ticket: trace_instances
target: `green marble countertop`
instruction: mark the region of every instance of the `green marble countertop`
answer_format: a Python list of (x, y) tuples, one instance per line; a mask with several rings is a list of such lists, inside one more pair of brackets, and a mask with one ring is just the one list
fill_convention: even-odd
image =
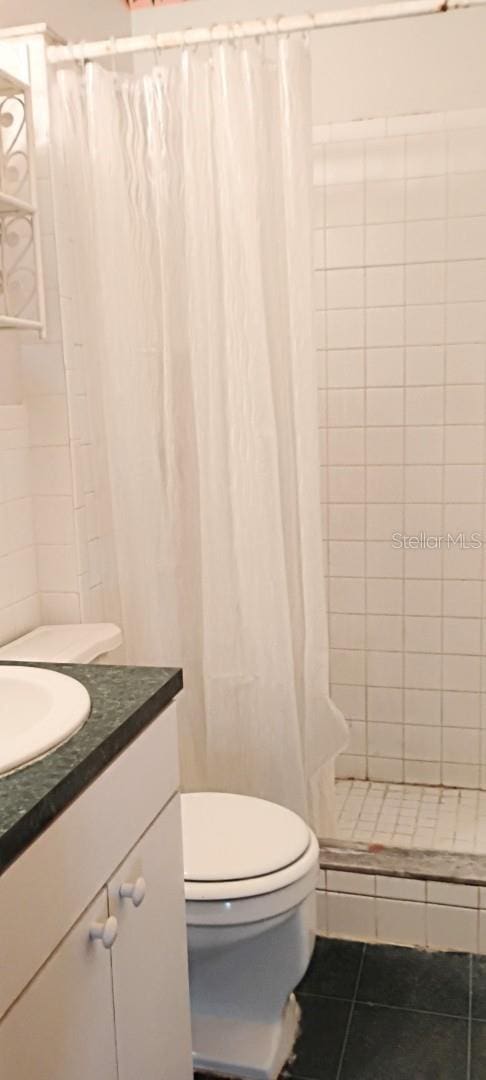
[(0, 778), (0, 874), (46, 828), (158, 714), (182, 688), (182, 670), (175, 668), (129, 667), (81, 664), (20, 664), (17, 666), (32, 666), (49, 668), (73, 677), (83, 684), (89, 692), (92, 706), (90, 716), (81, 729), (66, 742), (43, 758), (9, 775)]

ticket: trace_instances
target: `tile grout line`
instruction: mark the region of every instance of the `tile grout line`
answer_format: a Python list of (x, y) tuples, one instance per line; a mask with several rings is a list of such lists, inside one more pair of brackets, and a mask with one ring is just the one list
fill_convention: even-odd
[[(406, 1005), (394, 1005), (382, 1002), (378, 1002), (362, 999), (358, 997), (354, 1003), (374, 1009), (378, 1008), (403, 1013), (410, 1013), (414, 1015), (422, 1015), (454, 1020), (468, 1020), (466, 1015), (459, 1013), (450, 1013), (431, 1010), (407, 1007)], [(415, 947), (419, 952), (421, 947)]]
[[(486, 641), (485, 624), (485, 591), (486, 569), (486, 552), (485, 535), (486, 519), (485, 515), (486, 485), (486, 469), (484, 463), (484, 450), (486, 434), (486, 380), (484, 380), (483, 391), (483, 469), (482, 488), (483, 502), (482, 525), (482, 540), (483, 546), (481, 564), (481, 595), (480, 614), (481, 618), (480, 625), (480, 641), (479, 645), (481, 659), (485, 654)], [(482, 704), (484, 699), (483, 695), (485, 689), (483, 668), (481, 664), (480, 672), (479, 695), (479, 739), (480, 767), (479, 788), (484, 785), (484, 772), (486, 744)]]
[(341, 1051), (340, 1057), (336, 1074), (335, 1080), (340, 1080), (343, 1066), (345, 1053), (348, 1042), (357, 996), (359, 986), (367, 948), (367, 944), (364, 943), (354, 989), (353, 999), (352, 999)]
[[(442, 407), (441, 411), (442, 427), (440, 475), (440, 522), (441, 534), (445, 532), (446, 508), (445, 498), (446, 492), (447, 428), (447, 403), (448, 351), (447, 347), (448, 333), (448, 313), (447, 306), (448, 284), (448, 245), (450, 229), (449, 210), (449, 155), (450, 133), (446, 131), (445, 136), (446, 154), (445, 171), (444, 250), (441, 323), (443, 336), (442, 353)], [(444, 730), (445, 704), (445, 671), (446, 667), (445, 654), (445, 558), (442, 549), (438, 552), (440, 564), (439, 593), (439, 605), (440, 687), (438, 700), (439, 710), (439, 782), (443, 786), (445, 775), (445, 735)], [(454, 841), (456, 836), (457, 816), (454, 825)]]
[(368, 361), (368, 336), (367, 315), (369, 284), (369, 268), (367, 263), (366, 232), (368, 221), (367, 196), (368, 192), (368, 182), (366, 165), (367, 159), (367, 143), (364, 139), (363, 144), (363, 246), (362, 250), (363, 272), (363, 379), (364, 386), (363, 399), (363, 533), (364, 537), (363, 560), (363, 591), (364, 613), (363, 657), (364, 732), (365, 738), (365, 765), (366, 779), (370, 779), (370, 741), (369, 718), (369, 632), (370, 628), (369, 607), (369, 577), (368, 573), (369, 555), (368, 533), (369, 523), (369, 507), (368, 490), (369, 486), (368, 463), (368, 416), (369, 394)]
[[(428, 1009), (415, 1008), (405, 1005), (396, 1005), (385, 1002), (362, 998), (358, 996), (355, 998), (347, 998), (335, 995), (326, 994), (319, 994), (303, 991), (299, 991), (299, 996), (305, 998), (307, 997), (320, 1000), (331, 1001), (338, 1001), (353, 1005), (357, 1004), (376, 1009), (376, 1008), (398, 1012), (404, 1012), (416, 1015), (422, 1015), (436, 1017), (440, 1017), (453, 1020), (468, 1020), (468, 1014), (439, 1011)], [(386, 944), (378, 942), (379, 947), (387, 948)], [(420, 951), (420, 946), (415, 946), (413, 951)]]
[(466, 1080), (471, 1080), (471, 1058), (472, 1036), (472, 986), (473, 980), (472, 976), (473, 964), (473, 957), (470, 953), (469, 960), (469, 997), (467, 1041), (467, 1053), (466, 1076)]
[[(402, 367), (401, 386), (403, 398), (402, 405), (401, 462), (401, 528), (403, 533), (408, 532), (408, 483), (409, 475), (406, 470), (408, 442), (408, 362), (407, 339), (407, 310), (409, 306), (407, 280), (408, 254), (407, 243), (408, 201), (409, 180), (407, 166), (409, 145), (407, 132), (404, 139), (403, 174), (403, 264), (401, 271), (403, 304), (402, 311)], [(401, 650), (401, 685), (399, 689), (400, 698), (401, 720), (402, 782), (406, 784), (407, 774), (407, 740), (406, 736), (407, 698), (406, 676), (407, 626), (407, 571), (406, 552), (401, 551), (400, 579), (401, 623), (400, 628)], [(392, 831), (395, 832), (396, 821)], [(387, 120), (387, 133), (389, 126)]]
[(325, 380), (325, 419), (326, 423), (325, 438), (325, 553), (324, 564), (327, 616), (327, 626), (329, 657), (329, 680), (332, 684), (331, 643), (331, 622), (332, 618), (330, 598), (331, 586), (331, 538), (330, 534), (331, 514), (330, 483), (330, 441), (328, 359), (329, 354), (328, 337), (328, 281), (327, 272), (328, 254), (327, 250), (328, 238), (327, 156), (326, 147), (323, 143), (321, 151), (321, 163), (323, 170), (322, 201), (321, 205), (323, 224), (323, 259), (324, 265), (322, 270), (324, 285), (324, 332)]

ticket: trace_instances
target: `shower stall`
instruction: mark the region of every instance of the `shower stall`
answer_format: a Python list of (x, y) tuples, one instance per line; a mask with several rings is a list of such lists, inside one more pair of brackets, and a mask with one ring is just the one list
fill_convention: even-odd
[(323, 530), (329, 595), (332, 696), (350, 720), (352, 741), (337, 763), (340, 838), (395, 846), (486, 853), (485, 606), (485, 554), (486, 108), (385, 117), (314, 129), (315, 302), (318, 338)]

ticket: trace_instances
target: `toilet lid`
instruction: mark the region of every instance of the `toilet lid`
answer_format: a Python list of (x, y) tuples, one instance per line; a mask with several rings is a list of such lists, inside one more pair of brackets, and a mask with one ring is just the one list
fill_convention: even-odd
[(274, 873), (296, 862), (307, 851), (312, 835), (309, 828), (299, 816), (284, 807), (258, 798), (217, 792), (188, 793), (182, 796), (182, 819), (185, 881), (215, 882), (244, 880)]

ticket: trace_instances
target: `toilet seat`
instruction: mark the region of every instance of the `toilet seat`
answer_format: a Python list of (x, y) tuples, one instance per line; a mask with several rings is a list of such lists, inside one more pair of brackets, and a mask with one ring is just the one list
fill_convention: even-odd
[[(182, 795), (182, 812), (185, 895), (187, 901), (212, 901), (219, 907), (218, 901), (242, 901), (281, 892), (306, 881), (308, 890), (308, 875), (315, 873), (318, 860), (318, 843), (313, 833), (302, 819), (286, 808), (257, 798), (224, 793), (205, 792)], [(298, 887), (291, 890), (296, 896), (301, 891)]]
[(199, 883), (185, 882), (186, 920), (188, 927), (196, 927), (248, 925), (285, 914), (298, 906), (316, 888), (319, 865), (319, 848), (317, 839), (312, 833), (312, 840), (305, 857), (295, 864), (294, 880), (284, 883), (280, 874), (270, 875), (264, 879), (253, 879), (238, 883), (242, 888), (237, 892), (235, 888), (230, 892), (227, 886), (235, 883), (216, 883)]

